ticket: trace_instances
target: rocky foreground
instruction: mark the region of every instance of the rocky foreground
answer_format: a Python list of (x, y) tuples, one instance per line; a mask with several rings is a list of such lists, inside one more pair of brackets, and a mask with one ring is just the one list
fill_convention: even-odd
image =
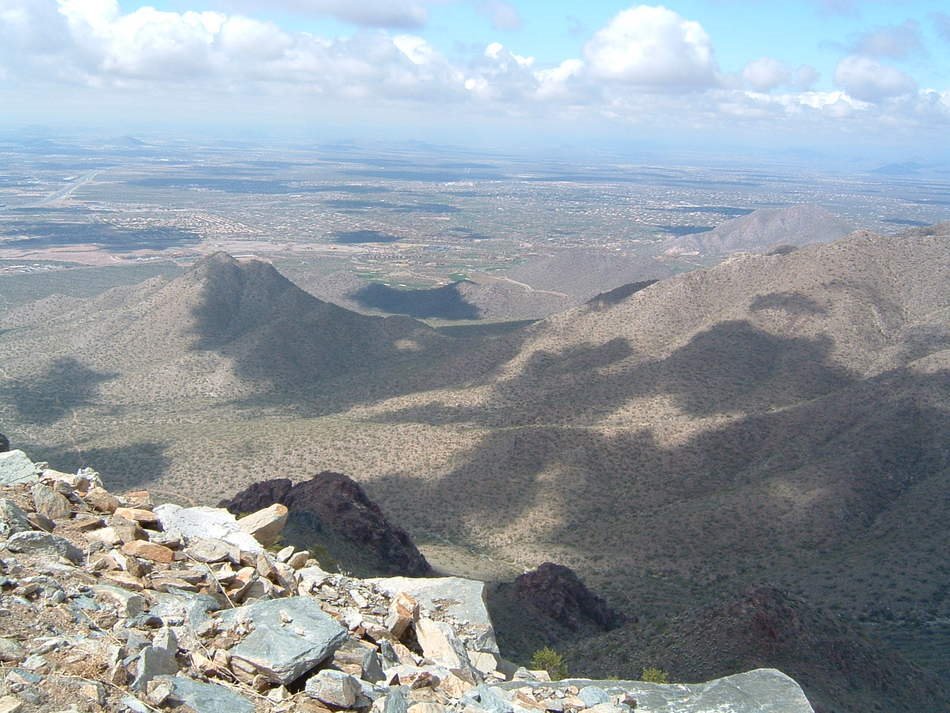
[(201, 713), (330, 713), (337, 710), (365, 713), (725, 713), (813, 713), (796, 681), (773, 669), (762, 669), (694, 685), (574, 679), (551, 682), (546, 672), (526, 670), (502, 658), (484, 602), (482, 582), (451, 577), (359, 579), (323, 570), (309, 552), (279, 545), (289, 511), (279, 503), (238, 518), (224, 509), (155, 504), (147, 491), (111, 494), (92, 469), (66, 474), (31, 461), (22, 451), (0, 452), (0, 713), (98, 711), (133, 713), (166, 710)]

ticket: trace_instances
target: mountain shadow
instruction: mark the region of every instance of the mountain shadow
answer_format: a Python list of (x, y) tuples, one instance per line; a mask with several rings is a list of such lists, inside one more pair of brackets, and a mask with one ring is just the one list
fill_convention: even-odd
[(808, 604), (805, 600), (773, 587), (755, 587), (706, 607), (698, 608), (646, 626), (631, 625), (587, 640), (568, 648), (568, 659), (585, 662), (585, 672), (596, 677), (638, 678), (644, 667), (656, 666), (668, 672), (672, 681), (698, 682), (762, 667), (777, 667), (800, 682), (816, 713), (918, 713), (948, 709), (950, 693), (940, 682), (887, 647), (883, 642), (866, 638), (862, 632), (842, 618)]
[(32, 444), (24, 446), (35, 460), (48, 462), (52, 468), (67, 472), (81, 468), (90, 467), (98, 471), (108, 489), (118, 492), (146, 487), (163, 476), (172, 462), (165, 453), (166, 447), (162, 442), (143, 441), (122, 446), (85, 449), (60, 445), (53, 447), (41, 444)]
[(478, 307), (468, 302), (459, 289), (459, 282), (435, 288), (408, 290), (398, 289), (378, 283), (371, 283), (347, 295), (362, 307), (397, 314), (401, 314), (417, 318), (437, 318), (453, 320), (477, 319), (481, 316)]
[(16, 412), (16, 417), (22, 422), (37, 425), (48, 425), (60, 420), (77, 409), (93, 403), (100, 383), (116, 378), (116, 374), (94, 371), (70, 356), (54, 360), (42, 373), (30, 379), (10, 380), (0, 386), (0, 401), (10, 402)]
[(540, 350), (532, 353), (516, 376), (496, 383), (488, 406), (462, 407), (423, 406), (402, 410), (379, 417), (385, 421), (416, 421), (433, 424), (472, 421), (489, 427), (549, 423), (589, 423), (609, 414), (633, 398), (665, 394), (674, 397), (679, 407), (694, 417), (741, 411), (752, 412), (781, 407), (826, 395), (853, 383), (854, 377), (830, 358), (833, 343), (829, 337), (805, 338), (776, 336), (742, 320), (722, 322), (699, 334), (664, 359), (625, 364), (636, 356), (629, 342), (621, 336), (599, 345), (583, 344), (557, 352)]

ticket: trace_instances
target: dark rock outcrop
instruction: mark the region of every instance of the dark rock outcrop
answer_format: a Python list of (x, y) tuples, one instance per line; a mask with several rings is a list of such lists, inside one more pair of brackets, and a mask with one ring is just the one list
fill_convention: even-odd
[(325, 470), (309, 480), (294, 485), (291, 480), (284, 478), (257, 482), (219, 505), (235, 513), (253, 512), (278, 502), (289, 508), (289, 519), (284, 531), (284, 541), (299, 547), (325, 549), (330, 556), (347, 568), (369, 574), (399, 574), (411, 576), (423, 576), (431, 573), (431, 567), (405, 531), (389, 522), (378, 505), (370, 500), (361, 486), (346, 475)]
[(531, 571), (524, 573), (515, 580), (515, 596), (572, 631), (578, 631), (584, 622), (591, 622), (606, 632), (623, 624), (625, 620), (623, 615), (611, 609), (603, 598), (590, 591), (573, 570), (565, 566), (548, 562)]
[(10, 443), (8, 438), (4, 434), (0, 433), (0, 452), (6, 452), (10, 450)]

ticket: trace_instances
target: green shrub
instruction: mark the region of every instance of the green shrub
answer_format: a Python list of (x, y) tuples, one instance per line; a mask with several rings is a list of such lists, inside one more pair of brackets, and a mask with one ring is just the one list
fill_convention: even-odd
[(567, 676), (567, 668), (566, 663), (562, 655), (552, 648), (545, 647), (534, 652), (531, 659), (530, 669), (535, 670), (543, 670), (547, 671), (552, 680), (559, 680)]
[(652, 667), (646, 667), (642, 670), (640, 679), (645, 682), (664, 684), (669, 683), (669, 677), (668, 673), (659, 668), (650, 666)]

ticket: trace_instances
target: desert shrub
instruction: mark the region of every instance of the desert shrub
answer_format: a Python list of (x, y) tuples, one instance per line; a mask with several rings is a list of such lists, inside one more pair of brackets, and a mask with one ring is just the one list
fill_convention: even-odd
[(532, 656), (530, 666), (532, 670), (543, 670), (547, 671), (552, 680), (559, 680), (567, 676), (567, 667), (563, 656), (552, 648), (547, 646), (534, 652)]
[(669, 676), (667, 672), (657, 667), (650, 666), (643, 669), (640, 677), (642, 681), (661, 684), (669, 683)]

